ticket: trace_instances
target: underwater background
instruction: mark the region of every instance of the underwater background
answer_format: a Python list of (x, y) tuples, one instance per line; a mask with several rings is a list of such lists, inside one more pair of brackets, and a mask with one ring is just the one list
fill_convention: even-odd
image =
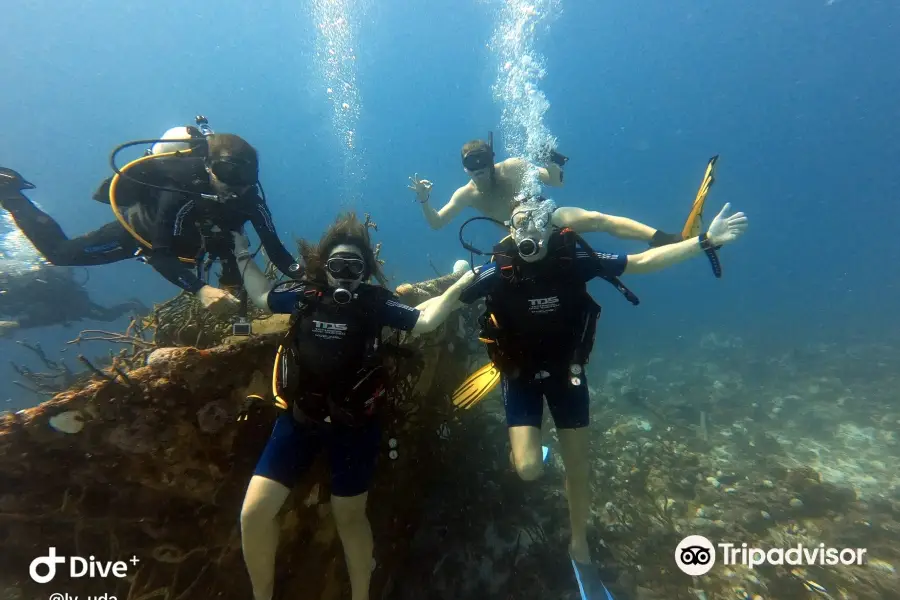
[[(679, 229), (710, 156), (721, 155), (707, 210), (709, 220), (726, 200), (752, 218), (749, 234), (723, 256), (725, 276), (716, 282), (700, 259), (629, 283), (643, 300), (639, 309), (619, 301), (613, 289), (592, 284), (604, 310), (597, 347), (616, 352), (677, 352), (682, 340), (714, 330), (781, 345), (813, 340), (841, 343), (854, 336), (897, 336), (900, 193), (900, 73), (899, 4), (890, 1), (674, 2), (637, 4), (573, 1), (541, 3), (551, 14), (532, 31), (519, 32), (545, 60), (546, 76), (538, 84), (550, 104), (543, 121), (570, 160), (565, 188), (549, 190), (556, 203), (623, 215), (669, 231)], [(215, 130), (241, 134), (261, 152), (261, 176), (280, 235), (317, 237), (342, 206), (373, 214), (389, 272), (396, 283), (434, 276), (425, 254), (444, 272), (465, 253), (456, 237), (462, 216), (437, 233), (429, 229), (406, 184), (414, 172), (435, 182), (433, 205), (445, 200), (466, 180), (458, 159), (461, 144), (495, 130), (499, 157), (505, 157), (500, 119), (504, 102), (492, 94), (501, 59), (489, 46), (495, 31), (508, 25), (498, 2), (322, 2), (274, 2), (262, 8), (241, 3), (162, 1), (136, 4), (89, 1), (70, 6), (36, 0), (5, 6), (0, 43), (5, 94), (0, 95), (0, 164), (14, 168), (39, 187), (29, 195), (56, 218), (71, 237), (111, 220), (109, 207), (89, 197), (109, 171), (108, 154), (121, 141), (155, 137), (204, 113)], [(178, 291), (144, 265), (128, 262), (90, 269), (89, 290), (103, 305), (138, 295), (149, 305)], [(345, 74), (327, 74), (323, 39), (355, 57), (353, 115), (336, 119), (327, 89)], [(26, 336), (51, 350), (91, 323), (80, 323), (66, 330), (29, 330)], [(598, 250), (632, 252), (642, 248), (598, 234), (588, 239)], [(329, 10), (347, 19), (348, 27), (330, 32), (315, 26)], [(5, 363), (0, 393), (19, 408)], [(21, 349), (9, 339), (0, 341), (2, 363), (13, 359)], [(468, 230), (483, 247), (493, 241), (483, 227)], [(354, 150), (347, 149), (344, 125), (355, 129)]]
[[(113, 219), (109, 207), (90, 198), (98, 183), (110, 174), (109, 153), (118, 143), (154, 137), (203, 113), (215, 131), (241, 134), (261, 152), (261, 178), (278, 231), (289, 249), (295, 236), (316, 239), (341, 209), (372, 213), (392, 286), (449, 272), (455, 259), (471, 259), (458, 242), (458, 226), (475, 212), (467, 211), (439, 232), (429, 229), (407, 181), (415, 172), (435, 183), (431, 204), (439, 208), (466, 179), (458, 158), (461, 144), (494, 132), (499, 159), (515, 146), (517, 130), (504, 127), (503, 110), (514, 103), (494, 92), (505, 62), (496, 40), (513, 36), (544, 69), (533, 74), (534, 92), (549, 103), (546, 112), (525, 115), (522, 125), (545, 127), (569, 160), (564, 188), (545, 191), (559, 204), (625, 216), (667, 231), (679, 231), (711, 155), (721, 156), (706, 210), (707, 224), (726, 201), (750, 217), (749, 232), (722, 252), (724, 277), (716, 281), (703, 258), (648, 276), (624, 278), (642, 301), (635, 309), (603, 282), (590, 285), (603, 310), (590, 369), (592, 384), (618, 385), (624, 369), (653, 360), (672, 366), (696, 350), (743, 349), (730, 370), (816, 349), (816, 356), (789, 369), (743, 371), (745, 385), (787, 387), (827, 374), (868, 383), (869, 399), (900, 400), (878, 377), (897, 372), (900, 341), (900, 68), (900, 4), (891, 0), (693, 1), (618, 3), (571, 0), (331, 2), (186, 2), (117, 3), (92, 0), (71, 4), (32, 0), (4, 5), (0, 32), (0, 165), (15, 169), (38, 188), (27, 193), (74, 237)], [(98, 343), (57, 353), (84, 328), (124, 330), (127, 317), (118, 322), (23, 330), (0, 341), (0, 409), (19, 410), (40, 401), (15, 385), (11, 361), (40, 370), (40, 363), (16, 341), (39, 342), (51, 358), (62, 356), (74, 368), (74, 354), (103, 355), (107, 348)], [(139, 296), (148, 306), (176, 295), (178, 290), (137, 260), (76, 271), (96, 302), (107, 305)], [(39, 260), (3, 214), (3, 253), (20, 261)], [(593, 233), (586, 237), (596, 250), (638, 253), (644, 246)], [(496, 231), (475, 224), (466, 232), (480, 248), (489, 248)], [(545, 16), (518, 30), (512, 15), (533, 9)], [(333, 69), (329, 48), (345, 59)], [(885, 447), (896, 465), (896, 439)], [(875, 489), (895, 485), (875, 478)], [(847, 348), (865, 348), (847, 359)], [(750, 403), (747, 392), (733, 397)]]

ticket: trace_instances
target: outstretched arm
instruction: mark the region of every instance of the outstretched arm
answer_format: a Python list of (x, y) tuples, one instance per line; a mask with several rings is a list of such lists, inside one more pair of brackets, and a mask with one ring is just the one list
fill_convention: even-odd
[(268, 296), (273, 284), (263, 273), (252, 259), (249, 250), (249, 242), (244, 234), (238, 233), (233, 233), (235, 258), (236, 258), (239, 270), (242, 275), (243, 284), (250, 300), (254, 305), (263, 310), (270, 311), (268, 303)]
[(468, 271), (441, 295), (425, 301), (416, 307), (421, 312), (411, 333), (417, 335), (431, 332), (441, 325), (453, 311), (463, 305), (459, 300), (460, 294), (474, 279), (473, 271)]
[(748, 225), (747, 217), (741, 212), (728, 216), (731, 203), (727, 203), (712, 222), (707, 233), (678, 243), (650, 249), (641, 253), (627, 256), (624, 274), (639, 273), (649, 273), (663, 269), (703, 253), (706, 245), (716, 248), (722, 246), (735, 240), (743, 234)]
[(644, 241), (650, 243), (659, 230), (639, 222), (623, 217), (609, 215), (595, 211), (590, 211), (577, 207), (560, 207), (553, 214), (552, 223), (561, 228), (567, 227), (579, 233), (598, 232), (604, 232), (621, 239)]

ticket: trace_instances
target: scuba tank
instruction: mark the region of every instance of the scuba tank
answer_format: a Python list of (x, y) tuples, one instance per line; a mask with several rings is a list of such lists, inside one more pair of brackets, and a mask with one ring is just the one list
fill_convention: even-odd
[(192, 126), (181, 126), (168, 129), (152, 147), (144, 153), (148, 156), (181, 151), (186, 151), (191, 149), (190, 140), (203, 139), (214, 133), (208, 123), (208, 119), (205, 116), (199, 115), (195, 119), (196, 127)]

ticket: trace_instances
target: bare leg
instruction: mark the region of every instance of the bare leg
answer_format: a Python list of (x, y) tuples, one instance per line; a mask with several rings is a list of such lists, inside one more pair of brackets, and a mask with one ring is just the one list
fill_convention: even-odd
[(530, 426), (514, 426), (509, 428), (509, 433), (512, 450), (512, 462), (521, 479), (528, 481), (535, 480), (543, 474), (543, 461), (541, 443), (541, 428)]
[(590, 563), (590, 552), (587, 541), (587, 525), (589, 517), (590, 496), (588, 448), (589, 442), (589, 427), (575, 429), (558, 429), (562, 458), (564, 463), (566, 476), (566, 488), (572, 537), (570, 545), (570, 553), (575, 560), (581, 563)]
[(351, 584), (352, 600), (369, 600), (369, 588), (372, 570), (373, 546), (373, 538), (370, 524), (366, 514), (367, 492), (356, 496), (350, 497), (332, 496), (332, 506), (337, 529), (343, 545), (346, 560)]
[(278, 543), (279, 527), (276, 517), (289, 494), (290, 490), (282, 484), (260, 476), (253, 476), (251, 480), (242, 506), (241, 519), (242, 546), (245, 562), (251, 581), (255, 600), (273, 600), (275, 557)]

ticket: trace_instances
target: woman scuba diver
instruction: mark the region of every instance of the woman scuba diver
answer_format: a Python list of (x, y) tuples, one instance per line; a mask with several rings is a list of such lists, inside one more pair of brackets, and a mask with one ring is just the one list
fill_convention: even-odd
[[(332, 509), (345, 552), (354, 600), (367, 600), (372, 566), (373, 539), (366, 513), (367, 491), (373, 475), (381, 437), (379, 418), (390, 400), (391, 378), (384, 360), (386, 351), (398, 352), (382, 339), (383, 328), (420, 334), (435, 330), (459, 304), (458, 298), (463, 288), (475, 278), (469, 271), (441, 295), (414, 308), (405, 305), (383, 285), (385, 281), (364, 224), (351, 213), (339, 216), (316, 246), (301, 242), (301, 254), (306, 266), (307, 280), (272, 285), (251, 258), (246, 238), (235, 233), (235, 252), (249, 298), (261, 309), (293, 315), (293, 322), (277, 354), (272, 386), (277, 400), (286, 410), (278, 419), (246, 492), (241, 517), (243, 551), (256, 599), (272, 599), (278, 530), (276, 517), (294, 484), (306, 473), (321, 448), (327, 448), (331, 466)], [(374, 277), (382, 286), (368, 283)]]

